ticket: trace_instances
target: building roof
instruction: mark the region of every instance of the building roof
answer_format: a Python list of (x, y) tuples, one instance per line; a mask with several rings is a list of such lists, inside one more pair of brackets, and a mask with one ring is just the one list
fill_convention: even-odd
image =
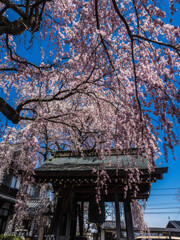
[[(77, 171), (92, 170), (93, 167), (99, 167), (104, 165), (106, 169), (117, 169), (117, 168), (121, 169), (128, 166), (128, 165), (132, 166), (133, 156), (127, 155), (124, 156), (122, 155), (117, 157), (118, 156), (105, 157), (105, 159), (100, 159), (96, 156), (92, 156), (84, 158), (82, 157), (53, 157), (48, 160), (39, 168), (38, 167), (38, 171), (43, 171), (47, 169), (50, 171), (62, 171), (66, 170), (69, 171), (73, 171), (71, 170)], [(137, 167), (140, 169), (147, 169), (147, 160), (142, 158), (140, 155), (136, 160)]]
[[(98, 158), (98, 156), (92, 155), (85, 157), (79, 157), (71, 155), (71, 152), (64, 151), (57, 154), (51, 156), (51, 158), (47, 160), (44, 164), (35, 170), (35, 171), (38, 176), (42, 176), (46, 173), (46, 176), (60, 176), (64, 175), (69, 176), (74, 174), (77, 175), (83, 175), (81, 174), (87, 175), (87, 173), (92, 173), (92, 169), (95, 168), (96, 170), (105, 169), (109, 172), (120, 170), (118, 172), (122, 174), (126, 172), (123, 170), (127, 167), (132, 167), (133, 169), (136, 165), (138, 169), (143, 170), (148, 173), (148, 159), (141, 155), (135, 155), (134, 152), (129, 154), (123, 155), (118, 155), (114, 152), (111, 156), (106, 156), (102, 159)], [(167, 172), (167, 168), (161, 168), (155, 167), (157, 173), (163, 174), (163, 173)]]
[(180, 221), (169, 221), (167, 225), (167, 228), (172, 227), (179, 229), (180, 229)]

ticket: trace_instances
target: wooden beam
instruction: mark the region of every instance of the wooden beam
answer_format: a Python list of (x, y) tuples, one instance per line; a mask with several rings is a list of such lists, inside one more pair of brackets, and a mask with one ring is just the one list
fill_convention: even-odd
[(124, 210), (125, 216), (126, 226), (127, 236), (127, 240), (134, 240), (134, 231), (133, 226), (132, 215), (131, 210), (130, 199), (126, 198), (125, 200), (124, 198)]

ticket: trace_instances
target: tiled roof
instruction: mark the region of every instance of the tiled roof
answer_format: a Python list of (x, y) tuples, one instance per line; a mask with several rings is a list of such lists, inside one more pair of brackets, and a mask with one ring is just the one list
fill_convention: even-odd
[(180, 221), (169, 221), (168, 225), (171, 224), (176, 228), (179, 228), (180, 230)]
[(148, 160), (141, 156), (129, 155), (121, 155), (117, 156), (115, 155), (113, 156), (103, 158), (105, 159), (100, 159), (96, 156), (89, 156), (85, 158), (81, 157), (61, 156), (63, 157), (53, 157), (45, 162), (42, 166), (36, 169), (36, 171), (77, 171), (92, 170), (94, 166), (96, 168), (98, 167), (105, 166), (105, 169), (111, 170), (116, 169), (125, 169), (123, 168), (129, 165), (133, 167), (134, 166), (133, 164), (135, 163), (139, 169), (147, 169)]

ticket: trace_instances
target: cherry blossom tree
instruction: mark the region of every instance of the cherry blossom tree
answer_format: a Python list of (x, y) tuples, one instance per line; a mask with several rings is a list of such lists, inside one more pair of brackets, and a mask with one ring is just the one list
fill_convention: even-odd
[[(77, 153), (85, 154), (84, 150), (96, 151), (102, 158), (106, 154), (110, 154), (112, 148), (126, 152), (131, 148), (137, 148), (137, 154), (144, 152), (149, 162), (149, 171), (153, 168), (155, 159), (158, 158), (160, 138), (163, 132), (162, 142), (166, 161), (168, 157), (168, 148), (173, 152), (174, 146), (178, 144), (178, 140), (175, 127), (180, 123), (180, 94), (178, 78), (180, 67), (180, 47), (179, 43), (180, 29), (172, 24), (172, 18), (178, 8), (179, 0), (169, 0), (169, 5), (166, 9), (172, 17), (169, 22), (166, 12), (162, 10), (162, 2), (155, 0), (65, 0), (0, 0), (0, 86), (1, 90), (0, 105), (1, 118), (0, 171), (0, 180), (4, 172), (13, 167), (16, 171), (23, 170), (22, 180), (26, 186), (33, 181), (34, 168), (40, 160), (48, 159), (48, 152), (65, 149), (69, 149)], [(129, 171), (130, 180), (128, 184), (140, 182), (139, 173), (135, 160)], [(24, 203), (21, 199), (27, 199), (22, 193), (18, 205), (21, 210)], [(134, 204), (136, 213), (140, 212), (138, 203)], [(105, 178), (108, 179), (107, 173), (103, 169)], [(38, 50), (37, 45), (42, 47)]]
[[(0, 99), (1, 123), (1, 175), (12, 163), (12, 149), (15, 144), (21, 144), (23, 150), (19, 152), (19, 157), (14, 159), (13, 163), (17, 169), (27, 170), (26, 181), (30, 179), (35, 165), (42, 157), (47, 158), (48, 152), (63, 149), (71, 149), (77, 153), (89, 149), (96, 152), (103, 157), (105, 153), (110, 153), (111, 149), (119, 149), (126, 151), (130, 148), (138, 148), (138, 155), (142, 150), (149, 160), (149, 169), (153, 168), (155, 159), (159, 151), (159, 135), (163, 132), (163, 146), (166, 159), (168, 159), (168, 147), (172, 152), (178, 141), (174, 127), (180, 123), (180, 93), (178, 79), (180, 64), (178, 60), (180, 53), (180, 46), (178, 42), (180, 34), (180, 29), (167, 21), (166, 13), (161, 8), (161, 2), (146, 0), (98, 0), (70, 0), (66, 1), (60, 0), (20, 0), (0, 0), (0, 41), (1, 47), (0, 74), (1, 78), (0, 85), (2, 95)], [(169, 0), (169, 8), (173, 17), (180, 0)], [(42, 46), (38, 53), (35, 47), (36, 43)], [(134, 162), (134, 169), (138, 172)]]

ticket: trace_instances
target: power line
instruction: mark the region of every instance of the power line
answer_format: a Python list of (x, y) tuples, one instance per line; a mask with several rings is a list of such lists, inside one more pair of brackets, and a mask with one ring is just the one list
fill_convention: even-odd
[(146, 207), (148, 208), (144, 210), (158, 209), (180, 209), (180, 207), (173, 207), (159, 208), (150, 208)]
[(157, 190), (176, 190), (180, 189), (180, 187), (178, 188), (162, 188), (152, 189), (154, 188), (151, 189), (152, 191)]
[(179, 214), (179, 212), (146, 212), (143, 214)]
[(154, 206), (159, 206), (160, 204), (160, 206), (164, 205), (162, 206), (169, 205), (167, 206), (172, 205), (176, 205), (180, 206), (180, 202), (177, 202), (173, 203), (153, 203), (155, 204), (151, 203), (153, 204), (148, 204), (148, 202), (146, 206), (148, 207), (151, 206), (149, 207)]
[(178, 193), (176, 194), (150, 194), (150, 196), (171, 196), (178, 195)]

